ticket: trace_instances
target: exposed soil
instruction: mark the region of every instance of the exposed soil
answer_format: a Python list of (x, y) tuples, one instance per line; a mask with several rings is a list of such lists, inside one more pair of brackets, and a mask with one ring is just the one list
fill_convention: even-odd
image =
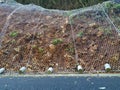
[(41, 11), (33, 10), (21, 9), (17, 11), (12, 15), (11, 19), (7, 21), (9, 24), (7, 28), (4, 27), (8, 15), (12, 12), (14, 8), (9, 7), (9, 9), (1, 6), (0, 9), (0, 28), (1, 36), (3, 35), (4, 36), (0, 38), (2, 42), (0, 50), (0, 67), (4, 67), (9, 71), (18, 71), (20, 67), (25, 66), (28, 68), (28, 72), (43, 72), (47, 70), (49, 66), (52, 66), (56, 72), (64, 71), (65, 72), (75, 72), (76, 65), (79, 63), (83, 67), (85, 71), (104, 70), (104, 64), (108, 62), (111, 66), (113, 71), (114, 70), (120, 70), (120, 37), (113, 27), (105, 20), (105, 16), (100, 15), (102, 16), (98, 19), (96, 12), (98, 11), (89, 11), (82, 14), (75, 15), (71, 20), (66, 16), (55, 12)]

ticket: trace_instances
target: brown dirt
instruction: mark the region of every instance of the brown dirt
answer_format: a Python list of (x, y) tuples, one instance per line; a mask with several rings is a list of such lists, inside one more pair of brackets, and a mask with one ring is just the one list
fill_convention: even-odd
[[(10, 23), (4, 36), (2, 39), (2, 47), (0, 50), (0, 67), (4, 67), (9, 71), (17, 71), (22, 66), (27, 66), (28, 70), (28, 72), (42, 72), (46, 71), (49, 66), (52, 66), (55, 70), (55, 72), (61, 71), (70, 72), (75, 72), (75, 68), (78, 63), (84, 67), (85, 71), (100, 70), (104, 70), (104, 65), (106, 62), (111, 64), (113, 70), (120, 70), (120, 37), (115, 30), (110, 28), (110, 24), (103, 18), (100, 18), (101, 21), (99, 21), (95, 20), (95, 12), (87, 12), (83, 14), (77, 15), (72, 18), (72, 22), (75, 22), (70, 25), (68, 21), (68, 17), (67, 17), (63, 15), (59, 15), (58, 13), (52, 12), (42, 11), (44, 12), (37, 11), (25, 10), (21, 11), (19, 10), (13, 14), (10, 20)], [(1, 7), (0, 8), (0, 29), (1, 33), (3, 28), (7, 17), (13, 9), (12, 8), (8, 10), (7, 8)], [(74, 44), (73, 39), (73, 35), (75, 40), (76, 51), (78, 54), (78, 58), (75, 58), (76, 53), (75, 52)], [(13, 35), (13, 36), (10, 34), (16, 34), (15, 36)], [(71, 33), (73, 29), (74, 33)], [(94, 14), (93, 16), (91, 15)]]

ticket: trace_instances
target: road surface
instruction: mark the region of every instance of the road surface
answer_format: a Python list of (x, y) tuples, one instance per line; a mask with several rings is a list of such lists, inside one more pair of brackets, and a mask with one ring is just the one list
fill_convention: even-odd
[(61, 76), (55, 77), (48, 76), (44, 77), (0, 77), (0, 90), (120, 90), (120, 77), (115, 76), (109, 77), (90, 77), (92, 76), (85, 77), (79, 76), (81, 77), (74, 76), (76, 77), (72, 76), (72, 77)]

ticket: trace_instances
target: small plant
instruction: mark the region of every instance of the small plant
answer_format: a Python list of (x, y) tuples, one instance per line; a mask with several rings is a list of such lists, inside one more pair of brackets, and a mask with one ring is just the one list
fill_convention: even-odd
[(75, 51), (74, 46), (71, 44), (69, 44), (68, 47), (67, 46), (65, 50), (73, 54)]
[(44, 49), (40, 47), (38, 49), (40, 53), (43, 53)]
[(104, 33), (106, 35), (111, 34), (111, 30), (108, 28), (106, 28), (100, 27), (99, 30), (100, 31)]
[(52, 74), (52, 72), (51, 71), (47, 71), (46, 74)]
[(62, 43), (64, 41), (61, 39), (54, 39), (53, 41), (52, 39), (52, 44), (55, 45)]
[(18, 34), (18, 32), (17, 31), (14, 31), (9, 34), (11, 38), (12, 37), (16, 37)]
[(82, 37), (84, 33), (81, 31), (77, 34), (77, 37)]
[(111, 34), (111, 30), (105, 29), (104, 28), (104, 32), (106, 35)]
[(105, 70), (107, 73), (111, 71), (111, 70), (112, 69), (108, 68)]
[(66, 50), (70, 52), (70, 53), (74, 53), (75, 49), (74, 51), (74, 48), (67, 48)]
[(80, 75), (81, 74), (83, 73), (83, 70), (80, 70), (78, 71)]
[(19, 74), (24, 74), (24, 72), (20, 71), (19, 70)]
[(112, 33), (110, 29), (109, 28), (105, 28), (105, 29), (101, 27), (100, 26), (99, 31), (100, 31), (104, 33), (106, 35), (111, 34)]

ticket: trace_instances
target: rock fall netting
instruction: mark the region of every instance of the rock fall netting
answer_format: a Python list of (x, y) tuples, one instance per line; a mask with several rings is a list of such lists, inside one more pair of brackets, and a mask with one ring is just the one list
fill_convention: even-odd
[[(55, 72), (75, 72), (76, 65), (80, 64), (86, 72), (93, 71), (100, 71), (104, 70), (104, 64), (108, 62), (111, 66), (113, 71), (120, 71), (120, 32), (119, 27), (120, 29), (120, 15), (119, 8), (114, 6), (115, 5), (111, 2), (107, 2), (86, 8), (78, 9), (70, 11), (56, 10), (52, 10), (43, 8), (32, 4), (28, 5), (22, 5), (18, 3), (10, 2), (0, 4), (0, 67), (5, 67), (9, 71), (17, 71), (21, 66), (26, 66), (28, 72), (42, 72), (46, 71), (49, 67), (53, 67)], [(114, 5), (110, 7), (108, 7), (110, 4)]]

